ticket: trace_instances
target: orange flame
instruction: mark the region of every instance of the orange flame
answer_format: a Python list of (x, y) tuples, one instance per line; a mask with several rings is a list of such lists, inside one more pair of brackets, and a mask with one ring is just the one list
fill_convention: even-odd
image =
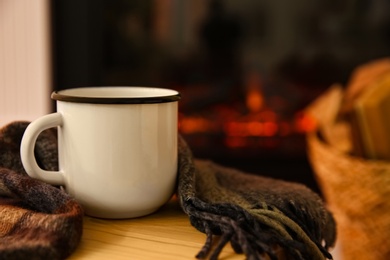
[(247, 88), (246, 105), (249, 110), (254, 113), (259, 111), (263, 108), (264, 104), (264, 98), (261, 89), (261, 84), (262, 86), (260, 75), (256, 73), (251, 73), (248, 77), (247, 84)]
[(249, 91), (248, 92), (246, 99), (246, 104), (249, 110), (254, 113), (257, 112), (259, 112), (262, 108), (264, 104), (264, 100), (263, 96), (260, 91), (253, 89)]
[(317, 128), (317, 123), (315, 119), (308, 114), (304, 112), (298, 112), (295, 119), (296, 127), (297, 131), (303, 133), (305, 133), (313, 131)]

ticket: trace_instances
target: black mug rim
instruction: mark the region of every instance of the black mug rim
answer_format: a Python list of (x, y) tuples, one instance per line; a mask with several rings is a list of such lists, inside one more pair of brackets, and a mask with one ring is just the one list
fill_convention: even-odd
[[(111, 87), (89, 87), (73, 88), (56, 91), (52, 91), (51, 98), (54, 100), (59, 101), (79, 103), (104, 104), (151, 104), (173, 102), (178, 101), (182, 98), (178, 91), (172, 89), (152, 87), (132, 86), (113, 86)], [(172, 92), (172, 94), (149, 96), (88, 96), (86, 95), (84, 96), (68, 94), (65, 92), (70, 92), (80, 90), (88, 91), (91, 90), (109, 90), (107, 89), (113, 90), (126, 89), (130, 90), (139, 89), (151, 91), (161, 91)]]

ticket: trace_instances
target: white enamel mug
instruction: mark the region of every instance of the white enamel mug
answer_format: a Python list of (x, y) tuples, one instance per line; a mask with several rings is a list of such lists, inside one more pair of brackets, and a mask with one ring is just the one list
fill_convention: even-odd
[[(147, 215), (155, 211), (170, 199), (175, 189), (177, 169), (177, 126), (178, 102), (180, 95), (177, 91), (168, 89), (143, 87), (89, 87), (64, 90), (52, 93), (52, 99), (56, 100), (57, 112), (37, 119), (28, 126), (24, 134), (21, 145), (21, 159), (26, 172), (32, 177), (54, 185), (60, 185), (82, 205), (87, 215), (104, 218), (129, 218)], [(58, 137), (59, 171), (46, 171), (39, 167), (34, 156), (34, 147), (38, 136), (42, 131), (52, 127), (58, 127)]]

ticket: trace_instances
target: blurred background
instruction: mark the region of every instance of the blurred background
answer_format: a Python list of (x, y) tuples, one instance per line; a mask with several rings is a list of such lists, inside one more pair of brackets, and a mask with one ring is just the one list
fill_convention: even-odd
[[(52, 90), (86, 86), (140, 85), (172, 88), (181, 91), (179, 130), (186, 138), (197, 157), (206, 158), (253, 173), (301, 182), (318, 191), (306, 154), (305, 133), (313, 129), (314, 123), (302, 113), (303, 109), (333, 83), (347, 84), (350, 73), (358, 64), (390, 55), (390, 2), (386, 0), (299, 0), (293, 1), (239, 0), (53, 0), (0, 0), (0, 56), (0, 80), (3, 98), (10, 116), (1, 118), (4, 122), (21, 117), (28, 120), (55, 109), (49, 97)], [(15, 103), (34, 103), (37, 99), (44, 107), (33, 115), (25, 116), (23, 108), (17, 116), (13, 114)], [(32, 53), (41, 53), (38, 57), (26, 59)], [(16, 102), (9, 98), (16, 90)], [(32, 70), (41, 68), (42, 75)]]

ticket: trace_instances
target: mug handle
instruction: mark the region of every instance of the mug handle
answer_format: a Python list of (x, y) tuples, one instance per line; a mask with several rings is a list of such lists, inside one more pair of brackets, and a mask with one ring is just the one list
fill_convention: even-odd
[(28, 126), (25, 131), (21, 142), (21, 146), (20, 150), (21, 160), (26, 172), (29, 176), (34, 178), (39, 179), (47, 183), (54, 185), (65, 185), (64, 175), (62, 171), (49, 171), (41, 169), (38, 165), (34, 154), (34, 150), (36, 141), (40, 133), (45, 130), (52, 127), (61, 126), (63, 122), (62, 115), (58, 112), (43, 116), (32, 122)]

